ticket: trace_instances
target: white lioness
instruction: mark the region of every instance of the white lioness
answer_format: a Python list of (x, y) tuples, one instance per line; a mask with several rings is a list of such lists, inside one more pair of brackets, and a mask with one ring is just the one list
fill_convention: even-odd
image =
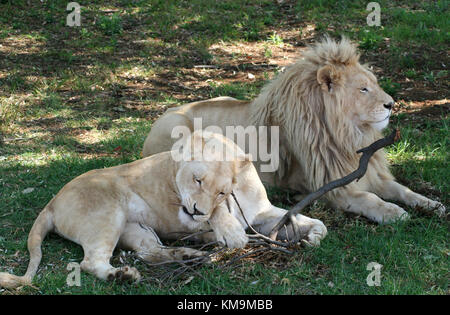
[[(234, 143), (221, 135), (197, 132), (192, 137), (192, 143), (200, 143), (202, 150), (199, 160), (193, 152), (189, 161), (175, 161), (172, 152), (165, 152), (127, 164), (109, 168), (90, 171), (76, 178), (64, 186), (40, 213), (29, 234), (28, 243), (30, 262), (25, 275), (21, 277), (0, 272), (0, 287), (12, 288), (31, 284), (41, 259), (41, 244), (46, 234), (52, 231), (82, 246), (85, 255), (80, 267), (102, 279), (125, 279), (140, 280), (139, 272), (133, 267), (116, 268), (110, 265), (110, 259), (116, 246), (136, 251), (143, 259), (151, 262), (176, 260), (205, 255), (200, 251), (184, 247), (170, 248), (163, 246), (158, 236), (169, 239), (178, 237), (182, 232), (212, 231), (198, 236), (200, 241), (219, 241), (231, 248), (245, 246), (248, 240), (245, 230), (247, 222), (262, 233), (268, 234), (281, 217), (285, 214), (286, 210), (273, 206), (267, 198), (266, 192), (253, 165), (245, 155)], [(328, 231), (321, 221), (298, 215), (294, 222), (309, 243), (317, 246)], [(204, 158), (214, 154), (209, 148), (218, 143), (232, 149), (237, 157), (230, 161), (213, 160)], [(291, 226), (281, 231), (280, 238), (292, 237), (293, 230)], [(233, 191), (234, 197), (229, 197)]]
[[(171, 137), (175, 127), (184, 126), (192, 130), (195, 118), (202, 118), (202, 128), (219, 127), (224, 134), (227, 126), (279, 126), (279, 168), (274, 172), (261, 172), (261, 160), (256, 160), (255, 165), (263, 182), (303, 193), (314, 191), (327, 183), (345, 176), (357, 169), (360, 155), (355, 152), (381, 138), (381, 130), (387, 126), (394, 102), (392, 98), (381, 89), (374, 74), (366, 67), (359, 63), (359, 56), (354, 45), (344, 38), (339, 42), (327, 38), (306, 51), (300, 60), (289, 67), (263, 88), (259, 96), (250, 102), (224, 97), (186, 104), (169, 110), (154, 123), (144, 145), (143, 152), (145, 156), (168, 150), (176, 140)], [(326, 198), (332, 207), (359, 214), (380, 223), (408, 217), (406, 211), (400, 206), (382, 199), (398, 201), (412, 207), (418, 206), (442, 215), (446, 211), (443, 205), (414, 192), (395, 181), (389, 170), (383, 151), (379, 150), (371, 158), (365, 176), (361, 179), (327, 194)]]

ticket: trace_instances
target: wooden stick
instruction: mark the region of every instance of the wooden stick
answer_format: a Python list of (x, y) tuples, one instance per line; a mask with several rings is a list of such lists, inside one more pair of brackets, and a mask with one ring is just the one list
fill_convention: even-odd
[(316, 191), (307, 195), (304, 199), (297, 203), (275, 226), (272, 230), (269, 236), (272, 240), (276, 240), (279, 231), (291, 218), (297, 214), (308, 205), (315, 200), (316, 200), (328, 192), (338, 187), (344, 186), (350, 183), (356, 179), (358, 180), (363, 177), (367, 170), (369, 161), (373, 154), (378, 150), (394, 143), (400, 138), (400, 133), (399, 129), (395, 129), (390, 135), (376, 141), (367, 147), (360, 149), (355, 153), (362, 153), (359, 162), (359, 166), (355, 171), (344, 177), (326, 184)]

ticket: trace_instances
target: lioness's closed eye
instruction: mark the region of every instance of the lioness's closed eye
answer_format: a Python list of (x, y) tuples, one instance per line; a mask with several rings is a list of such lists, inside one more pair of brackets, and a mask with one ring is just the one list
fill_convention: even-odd
[[(224, 162), (220, 163), (207, 161), (191, 161), (187, 162), (180, 162), (180, 166), (176, 178), (176, 183), (178, 188), (180, 203), (179, 219), (182, 223), (190, 228), (194, 228), (200, 224), (209, 220), (213, 210), (231, 193), (233, 179), (236, 174), (232, 173), (233, 169), (236, 169), (232, 162)], [(221, 177), (217, 177), (217, 174), (221, 174), (225, 172), (229, 172), (228, 176)]]

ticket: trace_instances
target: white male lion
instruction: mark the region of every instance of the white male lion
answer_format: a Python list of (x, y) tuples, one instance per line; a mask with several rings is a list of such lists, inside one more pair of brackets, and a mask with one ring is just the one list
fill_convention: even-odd
[[(359, 56), (354, 45), (345, 37), (339, 42), (326, 38), (305, 52), (302, 59), (288, 67), (266, 86), (255, 100), (247, 102), (225, 97), (192, 103), (171, 109), (155, 122), (144, 144), (143, 155), (146, 156), (170, 149), (175, 140), (170, 137), (173, 128), (181, 125), (193, 129), (193, 118), (202, 118), (202, 127), (217, 126), (224, 131), (226, 126), (279, 126), (280, 134), (280, 166), (276, 172), (264, 173), (257, 168), (263, 182), (305, 193), (314, 191), (328, 182), (343, 177), (358, 168), (359, 155), (355, 152), (382, 137), (381, 130), (387, 126), (394, 102), (379, 86), (376, 78), (370, 70), (359, 63)], [(418, 206), (428, 210), (436, 210), (440, 215), (445, 213), (444, 205), (416, 193), (396, 182), (390, 172), (383, 151), (378, 151), (371, 158), (366, 175), (360, 180), (328, 193), (326, 197), (333, 207), (358, 214), (380, 223), (408, 217), (406, 211), (396, 204), (384, 201), (383, 199), (398, 201), (412, 207)], [(262, 161), (256, 160), (257, 167)]]
[[(175, 238), (184, 233), (207, 231), (198, 237), (199, 241), (219, 241), (231, 248), (245, 246), (248, 240), (245, 230), (247, 223), (266, 235), (287, 211), (273, 206), (267, 198), (266, 192), (250, 159), (231, 141), (221, 135), (197, 132), (190, 138), (194, 144), (199, 144), (192, 153), (188, 152), (188, 160), (173, 159), (178, 156), (174, 152), (165, 152), (127, 164), (109, 168), (90, 171), (76, 178), (64, 186), (40, 213), (29, 234), (28, 243), (30, 262), (25, 275), (21, 277), (6, 273), (0, 273), (0, 287), (14, 288), (23, 285), (30, 285), (41, 260), (41, 244), (47, 233), (52, 231), (82, 246), (85, 255), (80, 267), (102, 279), (123, 279), (140, 280), (139, 272), (133, 267), (128, 266), (117, 268), (111, 266), (109, 261), (116, 246), (136, 251), (143, 259), (151, 262), (181, 260), (186, 258), (203, 256), (204, 252), (184, 247), (170, 248), (163, 246), (159, 238)], [(302, 215), (296, 215), (294, 223), (307, 242), (317, 246), (328, 231), (322, 222)], [(231, 160), (222, 160), (213, 149), (222, 146), (234, 152)], [(292, 225), (281, 231), (280, 238), (293, 237)], [(202, 154), (197, 155), (199, 148)]]

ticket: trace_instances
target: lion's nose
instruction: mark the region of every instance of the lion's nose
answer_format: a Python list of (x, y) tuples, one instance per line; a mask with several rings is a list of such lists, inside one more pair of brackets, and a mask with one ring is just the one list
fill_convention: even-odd
[(387, 109), (390, 110), (393, 108), (394, 104), (394, 102), (390, 102), (382, 105)]
[(194, 211), (193, 215), (203, 215), (205, 214), (200, 211), (198, 209), (196, 205), (196, 203), (194, 203), (193, 207)]

